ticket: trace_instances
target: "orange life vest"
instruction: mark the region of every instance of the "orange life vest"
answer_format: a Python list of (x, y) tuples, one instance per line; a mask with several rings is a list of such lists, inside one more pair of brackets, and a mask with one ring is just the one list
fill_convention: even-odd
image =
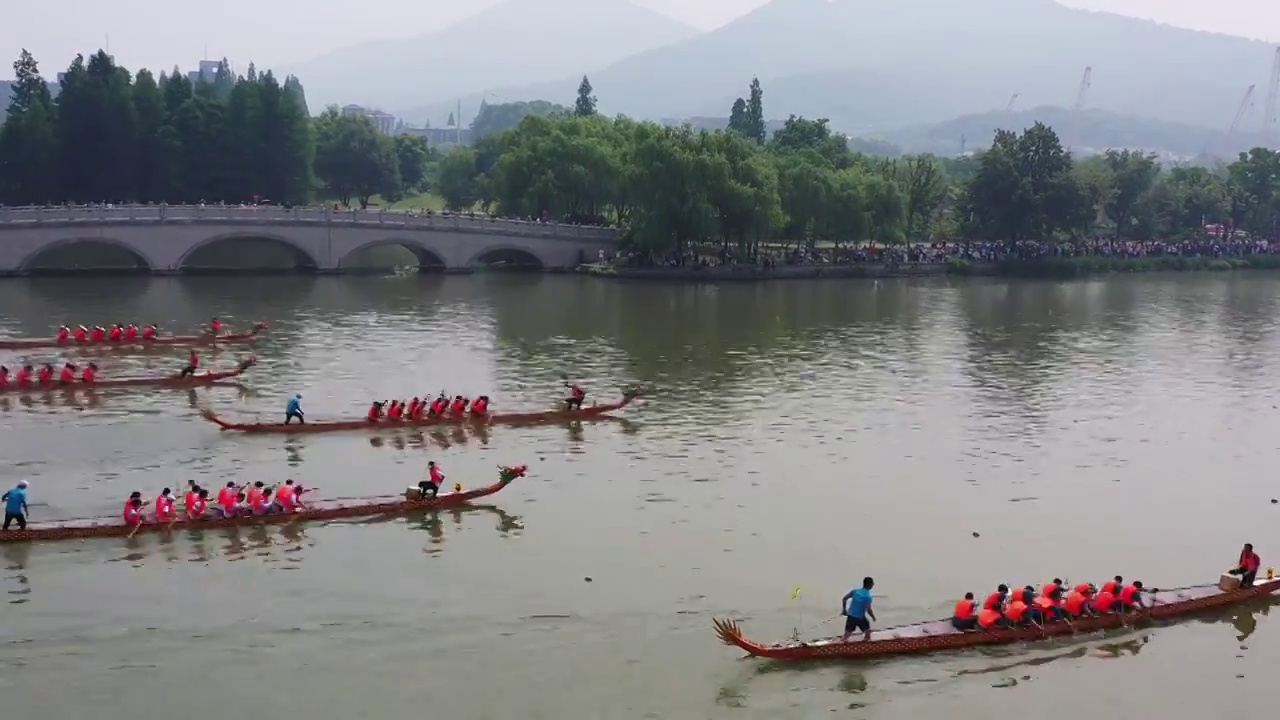
[(1064, 610), (1072, 616), (1079, 616), (1083, 611), (1087, 599), (1085, 595), (1079, 592), (1073, 592), (1066, 597), (1063, 606)]
[(1112, 592), (1099, 592), (1093, 601), (1093, 607), (1101, 612), (1106, 612), (1111, 610), (1116, 598)]
[(207, 506), (207, 501), (204, 499), (197, 496), (195, 500), (194, 500), (186, 506), (188, 518), (200, 518), (205, 514)]
[(997, 591), (989, 595), (984, 602), (982, 606), (984, 610), (999, 610), (1005, 602), (1005, 595)]
[(158, 497), (155, 502), (156, 512), (156, 516), (158, 520), (168, 520), (172, 518), (174, 510), (174, 502), (172, 498), (163, 495)]
[(1033, 605), (1042, 612), (1048, 612), (1056, 607), (1056, 603), (1051, 599), (1043, 595), (1035, 598)]
[(1128, 584), (1119, 592), (1119, 597), (1122, 603), (1127, 607), (1135, 605), (1137, 599), (1140, 595), (1141, 591), (1133, 584)]
[(129, 524), (137, 524), (140, 522), (142, 515), (142, 510), (140, 506), (136, 508), (132, 505), (132, 501), (126, 501), (123, 514), (124, 521)]
[(1027, 609), (1026, 603), (1016, 600), (1009, 603), (1004, 612), (1004, 616), (1013, 623), (1017, 623), (1021, 621)]
[(1101, 593), (1116, 593), (1119, 589), (1118, 584), (1113, 580), (1109, 580), (1102, 585), (1099, 591)]
[(953, 614), (953, 618), (962, 619), (967, 619), (972, 617), (976, 608), (975, 602), (967, 599), (961, 599), (955, 606)]
[(978, 625), (986, 630), (996, 626), (1002, 616), (999, 611), (992, 609), (983, 609), (978, 616)]

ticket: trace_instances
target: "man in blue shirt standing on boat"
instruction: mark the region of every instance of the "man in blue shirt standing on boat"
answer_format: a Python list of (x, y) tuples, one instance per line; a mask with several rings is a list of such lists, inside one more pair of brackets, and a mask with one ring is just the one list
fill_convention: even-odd
[(296, 418), (300, 423), (304, 424), (305, 420), (300, 406), (301, 394), (296, 394), (289, 398), (286, 405), (286, 411), (285, 424), (289, 424), (292, 419)]
[(0, 496), (0, 501), (5, 502), (5, 513), (2, 530), (9, 530), (11, 523), (17, 522), (19, 530), (26, 530), (26, 516), (29, 511), (26, 500), (26, 491), (29, 485), (26, 480), (22, 480), (11, 490)]
[(861, 630), (864, 634), (864, 640), (870, 640), (871, 632), (870, 620), (876, 620), (874, 613), (871, 608), (872, 600), (872, 595), (871, 591), (874, 586), (874, 580), (870, 577), (864, 577), (862, 587), (850, 591), (842, 599), (842, 613), (846, 619), (842, 642), (848, 642), (851, 635), (856, 631)]

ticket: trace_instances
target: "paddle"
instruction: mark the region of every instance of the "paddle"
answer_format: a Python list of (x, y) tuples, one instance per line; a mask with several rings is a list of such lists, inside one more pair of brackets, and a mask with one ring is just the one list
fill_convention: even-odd
[(150, 501), (144, 501), (137, 509), (139, 513), (138, 520), (134, 528), (127, 537), (127, 539), (132, 539), (143, 523), (144, 518), (142, 513), (143, 509), (149, 505)]

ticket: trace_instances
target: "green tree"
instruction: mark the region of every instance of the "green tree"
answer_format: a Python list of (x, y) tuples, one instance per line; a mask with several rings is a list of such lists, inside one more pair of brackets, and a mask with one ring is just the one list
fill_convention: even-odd
[(763, 93), (758, 78), (753, 77), (749, 90), (749, 97), (747, 101), (747, 127), (750, 132), (745, 135), (759, 144), (763, 144), (767, 137), (763, 106)]
[(70, 197), (90, 201), (127, 201), (136, 197), (135, 154), (137, 145), (136, 116), (132, 98), (131, 75), (103, 51), (98, 51), (86, 61), (79, 55), (64, 74), (57, 100), (57, 136), (59, 148), (59, 173), (62, 192)]
[(400, 177), (406, 191), (419, 191), (425, 189), (426, 185), (428, 168), (434, 154), (425, 138), (408, 135), (399, 135), (394, 138), (395, 149)]
[(58, 146), (55, 131), (55, 111), (48, 85), (39, 72), (38, 63), (25, 48), (13, 65), (15, 79), (4, 122), (0, 127), (0, 202), (16, 204), (46, 203), (57, 199), (59, 195), (57, 169)]
[(592, 94), (593, 89), (586, 75), (584, 75), (578, 89), (574, 110), (574, 114), (581, 117), (589, 116), (596, 114), (597, 98)]
[(547, 116), (555, 114), (562, 115), (570, 114), (568, 108), (545, 101), (534, 101), (532, 102), (518, 102), (488, 105), (483, 106), (471, 125), (473, 141), (514, 128), (524, 118), (530, 115)]
[(1111, 178), (1111, 191), (1104, 204), (1105, 211), (1109, 219), (1115, 224), (1117, 237), (1123, 237), (1130, 229), (1133, 213), (1142, 198), (1154, 185), (1160, 170), (1155, 155), (1149, 155), (1136, 151), (1125, 150), (1121, 151), (1108, 150), (1103, 157), (1104, 165)]
[(477, 183), (478, 175), (476, 168), (476, 152), (470, 148), (460, 147), (447, 152), (437, 166), (437, 174), (434, 184), (436, 190), (445, 202), (446, 208), (455, 211), (467, 210), (475, 205), (479, 198)]
[(1273, 237), (1280, 225), (1280, 152), (1258, 147), (1242, 154), (1228, 168), (1232, 223), (1236, 228), (1245, 230), (1255, 237)]
[(400, 184), (398, 163), (392, 138), (378, 132), (367, 117), (342, 115), (332, 108), (317, 123), (315, 171), (331, 194), (347, 205), (353, 199), (358, 200), (362, 207), (367, 207), (371, 197), (379, 193), (393, 195), (399, 192)]
[(150, 72), (144, 69), (137, 73), (132, 87), (132, 100), (137, 119), (135, 160), (137, 187), (135, 199), (144, 202), (158, 202), (168, 199), (175, 180), (177, 157), (162, 131), (166, 128), (167, 115), (164, 98), (158, 84)]
[(1052, 129), (1038, 123), (1020, 135), (1004, 130), (997, 131), (992, 147), (982, 154), (977, 173), (967, 189), (962, 211), (968, 218), (968, 231), (980, 237), (1004, 239), (1011, 243), (1021, 240), (1049, 240), (1057, 233), (1076, 233), (1090, 223), (1088, 200), (1074, 175), (1071, 157), (1064, 149)]
[(832, 133), (825, 118), (813, 120), (791, 115), (780, 130), (775, 132), (768, 146), (776, 152), (796, 152), (808, 150), (816, 153), (829, 163), (834, 169), (843, 169), (855, 164), (855, 155), (850, 148), (846, 137)]
[(949, 186), (936, 159), (930, 155), (919, 155), (886, 162), (886, 177), (892, 180), (901, 195), (905, 236), (913, 240), (918, 240), (926, 237), (949, 198)]

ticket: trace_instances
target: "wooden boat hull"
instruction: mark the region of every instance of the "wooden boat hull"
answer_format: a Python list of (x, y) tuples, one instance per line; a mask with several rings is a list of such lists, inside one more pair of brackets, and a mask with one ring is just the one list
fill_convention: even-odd
[(740, 648), (752, 656), (782, 661), (809, 661), (831, 659), (871, 658), (944, 651), (1034, 641), (1050, 637), (1103, 630), (1157, 620), (1171, 619), (1232, 605), (1280, 591), (1280, 578), (1262, 581), (1252, 587), (1223, 593), (1215, 584), (1157, 592), (1153, 595), (1155, 602), (1149, 609), (1123, 614), (1114, 613), (1064, 622), (1046, 623), (1042, 628), (1026, 627), (993, 630), (959, 631), (953, 628), (949, 619), (875, 631), (870, 640), (863, 640), (859, 633), (849, 642), (841, 642), (839, 637), (805, 642), (789, 642), (772, 645), (765, 645), (746, 639), (737, 621), (713, 619), (715, 631), (722, 642)]
[(0, 349), (18, 350), (43, 348), (88, 349), (144, 349), (149, 347), (181, 345), (217, 345), (252, 342), (268, 325), (261, 321), (248, 331), (221, 334), (216, 336), (208, 334), (181, 336), (161, 336), (149, 339), (140, 338), (132, 340), (89, 342), (79, 342), (73, 338), (66, 341), (60, 341), (55, 337), (14, 339), (0, 339)]
[(79, 382), (68, 383), (56, 382), (46, 385), (34, 385), (20, 386), (11, 384), (0, 388), (0, 394), (16, 395), (49, 392), (56, 390), (72, 391), (80, 389), (88, 390), (115, 389), (130, 387), (151, 387), (184, 388), (205, 386), (238, 377), (255, 364), (256, 360), (250, 359), (240, 364), (237, 368), (230, 370), (198, 373), (185, 377), (174, 375), (155, 377), (145, 377), (98, 380), (91, 383)]
[(582, 420), (598, 419), (625, 407), (641, 394), (638, 389), (629, 389), (618, 402), (585, 407), (581, 410), (555, 410), (542, 412), (432, 417), (419, 420), (383, 420), (375, 422), (364, 420), (328, 421), (309, 421), (304, 424), (264, 423), (237, 423), (224, 420), (208, 409), (201, 410), (202, 417), (219, 426), (220, 430), (253, 433), (273, 433), (306, 434), (329, 432), (451, 426), (483, 427), (497, 425), (525, 425)]
[[(459, 492), (442, 493), (431, 499), (423, 500), (389, 500), (380, 502), (326, 507), (317, 507), (288, 514), (273, 514), (260, 516), (190, 520), (182, 518), (172, 523), (145, 523), (137, 528), (136, 534), (288, 524), (409, 513), (416, 511), (462, 506), (473, 500), (495, 494), (510, 484), (511, 480), (501, 479), (496, 483), (485, 487)], [(135, 526), (122, 523), (99, 523), (18, 530), (0, 531), (0, 544), (111, 537), (127, 537), (134, 534)]]

